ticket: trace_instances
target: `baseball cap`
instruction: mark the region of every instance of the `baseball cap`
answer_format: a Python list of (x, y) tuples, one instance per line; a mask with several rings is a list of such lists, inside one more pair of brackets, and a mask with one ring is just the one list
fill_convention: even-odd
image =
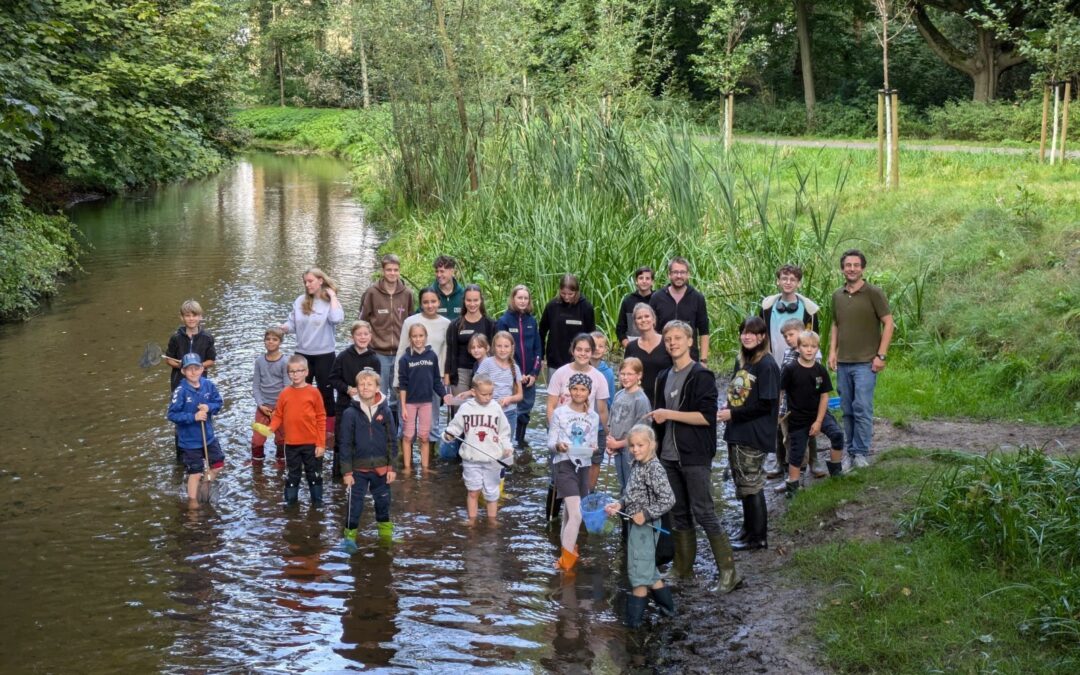
[(185, 369), (190, 366), (196, 365), (201, 366), (202, 364), (202, 359), (198, 354), (192, 353), (184, 354), (181, 364), (181, 370)]

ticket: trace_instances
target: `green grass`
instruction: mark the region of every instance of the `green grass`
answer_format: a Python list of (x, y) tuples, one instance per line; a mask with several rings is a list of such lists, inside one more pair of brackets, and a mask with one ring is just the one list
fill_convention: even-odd
[(827, 662), (840, 672), (885, 673), (966, 672), (1040, 673), (1076, 672), (1080, 663), (1080, 581), (1076, 571), (1080, 545), (1080, 458), (1052, 457), (1031, 450), (985, 457), (955, 453), (903, 449), (884, 454), (872, 467), (799, 493), (780, 526), (789, 533), (810, 527), (848, 503), (882, 507), (904, 527), (905, 537), (869, 542), (843, 539), (798, 551), (794, 557), (794, 574), (803, 582), (823, 585), (828, 588), (815, 616), (815, 633), (823, 644)]
[(1033, 619), (1045, 601), (1034, 589), (988, 566), (973, 566), (965, 549), (947, 537), (935, 535), (913, 541), (845, 542), (823, 545), (795, 554), (795, 569), (801, 581), (829, 588), (815, 618), (815, 635), (821, 640), (828, 664), (843, 673), (925, 673), (932, 672), (987, 673), (1075, 673), (1080, 666), (1080, 650), (1063, 642), (1043, 640)]
[(492, 127), (478, 149), (481, 190), (468, 193), (460, 148), (438, 146), (439, 135), (423, 137), (435, 150), (402, 157), (390, 142), (388, 114), (381, 108), (374, 111), (328, 111), (263, 108), (238, 112), (238, 119), (258, 137), (341, 154), (356, 164), (355, 178), (372, 213), (391, 224), (393, 236), (384, 248), (400, 254), (407, 279), (428, 280), (432, 258), (444, 252), (461, 260), (463, 276), (485, 288), (490, 308), (501, 307), (512, 284), (527, 283), (540, 303), (554, 296), (558, 274), (577, 272), (605, 330), (612, 330), (619, 299), (632, 288), (628, 274), (641, 263), (661, 267), (671, 254), (684, 254), (693, 263), (693, 283), (706, 292), (713, 322), (714, 368), (727, 370), (737, 347), (734, 327), (773, 286), (773, 271), (780, 262), (797, 262), (805, 267), (804, 292), (824, 302), (841, 281), (835, 258), (845, 248), (860, 247), (868, 254), (868, 280), (886, 288), (899, 328), (887, 371), (879, 381), (877, 414), (900, 419), (956, 416), (1080, 425), (1080, 287), (1075, 281), (1080, 254), (1080, 163), (1048, 167), (1028, 158), (963, 153), (945, 154), (908, 150), (901, 154), (901, 189), (886, 192), (877, 184), (875, 153), (828, 148), (770, 148), (743, 144), (726, 158), (715, 141), (699, 138), (693, 125), (629, 119), (604, 129), (589, 115), (560, 109), (524, 128), (508, 114)]

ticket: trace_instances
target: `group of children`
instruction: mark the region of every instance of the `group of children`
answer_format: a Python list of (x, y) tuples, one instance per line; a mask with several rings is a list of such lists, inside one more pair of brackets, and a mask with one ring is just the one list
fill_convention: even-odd
[[(457, 407), (441, 438), (440, 457), (461, 459), (468, 519), (475, 522), (483, 495), (487, 518), (496, 519), (503, 478), (514, 458), (513, 449), (519, 402), (523, 399), (522, 372), (515, 360), (515, 335), (502, 329), (490, 340), (479, 331), (467, 343), (475, 363), (468, 388), (452, 394), (444, 384), (441, 359), (429, 342), (431, 321), (417, 320), (406, 325), (408, 343), (397, 357), (400, 424), (383, 391), (379, 360), (370, 348), (373, 335), (370, 323), (359, 319), (350, 327), (351, 345), (335, 357), (329, 380), (336, 392), (332, 438), (328, 438), (324, 397), (308, 381), (308, 361), (302, 354), (282, 355), (283, 331), (270, 327), (264, 334), (265, 353), (255, 359), (252, 389), (256, 407), (251, 444), (252, 460), (264, 459), (266, 439), (274, 436), (278, 462), (288, 466), (284, 495), (287, 506), (297, 503), (302, 475), (307, 478), (313, 506), (323, 504), (322, 459), (330, 441), (335, 445), (333, 474), (346, 485), (349, 504), (344, 536), (355, 541), (366, 494), (372, 494), (379, 536), (391, 537), (390, 486), (396, 479), (399, 459), (406, 474), (412, 471), (414, 441), (418, 441), (420, 469), (428, 469), (433, 410), (440, 403)], [(583, 499), (594, 490), (605, 455), (614, 461), (622, 496), (605, 509), (627, 520), (628, 573), (634, 591), (628, 602), (627, 625), (637, 626), (650, 596), (664, 614), (674, 614), (674, 603), (655, 566), (660, 519), (676, 501), (659, 458), (648, 397), (642, 389), (643, 363), (628, 356), (618, 367), (619, 391), (614, 391), (615, 374), (603, 359), (608, 342), (602, 332), (574, 336), (570, 346), (571, 361), (549, 374), (547, 408), (549, 449), (552, 453), (549, 519), (564, 505), (556, 569), (571, 573), (577, 563)], [(190, 300), (180, 309), (184, 324), (170, 343), (167, 360), (177, 372), (167, 418), (176, 424), (178, 455), (186, 466), (188, 498), (195, 507), (204, 470), (212, 481), (225, 459), (209, 421), (223, 406), (215, 385), (205, 377), (205, 367), (214, 363), (213, 338), (200, 328), (202, 310)], [(782, 422), (789, 446), (786, 492), (796, 492), (809, 439), (823, 431), (832, 443), (828, 473), (838, 475), (844, 436), (827, 410), (831, 381), (820, 360), (818, 335), (793, 318), (781, 327), (787, 346), (781, 376)]]

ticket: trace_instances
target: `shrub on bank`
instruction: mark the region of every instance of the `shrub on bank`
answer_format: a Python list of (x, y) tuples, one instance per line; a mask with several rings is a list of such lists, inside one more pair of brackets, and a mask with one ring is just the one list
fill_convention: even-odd
[(55, 292), (61, 275), (75, 268), (80, 247), (73, 233), (72, 225), (66, 217), (36, 213), (23, 205), (16, 195), (6, 195), (0, 199), (0, 321), (24, 317), (32, 311), (42, 299)]

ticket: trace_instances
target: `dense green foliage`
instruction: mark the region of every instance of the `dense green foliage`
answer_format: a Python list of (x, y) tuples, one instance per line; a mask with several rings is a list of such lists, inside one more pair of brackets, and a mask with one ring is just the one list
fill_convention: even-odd
[(72, 232), (70, 224), (64, 217), (37, 214), (21, 204), (16, 195), (0, 196), (0, 319), (24, 316), (33, 310), (42, 299), (55, 291), (59, 275), (72, 269), (80, 248)]
[[(464, 190), (465, 164), (429, 158), (421, 179), (431, 186), (432, 203), (421, 209), (410, 206), (394, 170), (395, 154), (362, 156), (358, 171), (379, 216), (397, 225), (387, 249), (403, 255), (406, 277), (426, 284), (434, 255), (448, 252), (463, 261), (465, 277), (482, 283), (497, 308), (514, 283), (528, 282), (540, 302), (554, 296), (555, 276), (569, 270), (583, 274), (585, 291), (610, 329), (619, 298), (630, 289), (629, 272), (642, 263), (660, 265), (674, 251), (687, 255), (695, 266), (693, 282), (707, 293), (714, 319), (714, 351), (725, 356), (735, 350), (733, 324), (773, 287), (773, 272), (781, 260), (794, 260), (808, 267), (803, 291), (825, 301), (840, 281), (834, 256), (854, 244), (870, 255), (869, 278), (887, 289), (900, 330), (888, 371), (879, 384), (878, 413), (893, 417), (975, 416), (1068, 424), (1080, 421), (1080, 337), (1070, 241), (1080, 229), (1080, 177), (1076, 172), (1000, 156), (911, 152), (902, 155), (908, 187), (892, 195), (877, 191), (873, 153), (840, 150), (736, 148), (726, 159), (716, 145), (678, 125), (650, 122), (601, 125), (594, 118), (565, 111), (525, 125), (508, 117), (479, 149), (482, 187), (475, 195)], [(257, 136), (304, 138), (303, 146), (332, 152), (351, 136), (381, 148), (379, 112), (270, 109), (239, 112), (239, 119)], [(353, 129), (352, 136), (314, 131), (319, 129)]]
[(1051, 457), (1032, 450), (987, 457), (900, 449), (886, 453), (869, 469), (823, 483), (798, 495), (782, 525), (788, 530), (813, 528), (841, 508), (879, 510), (885, 495), (908, 536), (896, 541), (826, 543), (795, 554), (799, 577), (827, 586), (827, 600), (815, 622), (830, 664), (844, 672), (1074, 672), (1080, 665), (1080, 621), (1076, 556), (1080, 514), (1080, 461), (1075, 457)]
[(0, 192), (6, 196), (0, 206), (0, 221), (4, 226), (0, 251), (6, 261), (0, 303), (4, 317), (21, 315), (55, 288), (56, 276), (73, 266), (70, 226), (62, 217), (38, 216), (19, 201), (25, 187), (61, 182), (106, 191), (205, 174), (221, 167), (224, 153), (232, 144), (228, 122), (230, 90), (236, 74), (236, 17), (229, 4), (209, 0), (120, 2), (116, 0), (34, 0), (0, 5), (0, 96)]

